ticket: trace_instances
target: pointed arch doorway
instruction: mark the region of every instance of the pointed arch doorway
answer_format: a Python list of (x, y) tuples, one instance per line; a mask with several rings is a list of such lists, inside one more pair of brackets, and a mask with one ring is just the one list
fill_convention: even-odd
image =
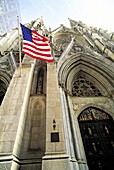
[(112, 170), (114, 158), (114, 124), (111, 116), (99, 109), (92, 107), (90, 107), (86, 109), (79, 115), (78, 119), (82, 137), (84, 147), (88, 164), (89, 168), (89, 170)]

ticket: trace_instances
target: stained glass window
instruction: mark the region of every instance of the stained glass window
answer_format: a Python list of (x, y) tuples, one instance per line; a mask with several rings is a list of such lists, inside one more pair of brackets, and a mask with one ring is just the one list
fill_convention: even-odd
[(91, 96), (101, 96), (101, 94), (99, 90), (92, 84), (94, 83), (90, 83), (92, 82), (86, 80), (85, 78), (80, 76), (78, 79), (77, 77), (77, 79), (73, 84), (72, 92), (73, 96), (81, 97), (82, 96), (88, 96), (86, 97)]

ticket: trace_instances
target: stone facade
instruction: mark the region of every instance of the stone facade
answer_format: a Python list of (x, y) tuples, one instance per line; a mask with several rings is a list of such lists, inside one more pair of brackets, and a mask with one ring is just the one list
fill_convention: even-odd
[[(0, 57), (0, 94), (1, 98), (0, 115), (0, 169), (17, 170), (32, 170), (30, 169), (39, 170), (54, 170), (58, 169), (63, 170), (87, 170), (92, 167), (88, 161), (87, 148), (86, 150), (81, 128), (79, 118), (84, 111), (88, 109), (93, 116), (94, 122), (98, 121), (97, 125), (99, 121), (106, 122), (110, 117), (111, 124), (114, 117), (114, 86), (113, 75), (114, 66), (113, 62), (114, 56), (114, 37), (113, 33), (109, 34), (105, 30), (85, 26), (82, 22), (77, 22), (69, 19), (72, 28), (67, 28), (63, 25), (51, 32), (48, 32), (44, 25), (42, 18), (27, 25), (26, 26), (44, 35), (53, 38), (50, 44), (54, 59), (54, 63), (48, 63), (36, 60), (25, 55), (22, 56), (22, 74), (20, 77), (20, 69), (18, 66), (18, 49), (17, 30), (7, 34), (0, 39), (1, 56)], [(82, 120), (87, 124), (86, 120), (89, 120), (87, 126), (90, 134), (89, 142), (97, 138), (92, 138), (93, 129), (92, 132), (90, 128), (91, 119), (85, 114)], [(103, 124), (105, 132), (108, 134), (111, 139), (111, 144), (109, 148), (114, 146), (112, 139), (113, 136), (107, 123), (106, 125)], [(93, 146), (92, 154), (97, 153), (97, 148), (99, 144), (93, 141), (91, 146)], [(99, 114), (104, 113), (105, 117), (99, 115), (99, 118), (94, 116), (93, 112), (96, 108), (99, 112)], [(105, 170), (104, 166), (102, 162), (98, 162), (98, 168)], [(107, 162), (106, 167), (110, 168)], [(108, 154), (114, 156), (114, 153)], [(93, 162), (94, 164), (94, 160), (92, 156)]]

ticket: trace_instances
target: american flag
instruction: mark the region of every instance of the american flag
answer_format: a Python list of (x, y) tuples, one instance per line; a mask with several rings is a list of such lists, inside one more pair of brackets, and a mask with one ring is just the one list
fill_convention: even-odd
[(31, 57), (37, 59), (49, 62), (53, 62), (53, 57), (51, 56), (51, 52), (49, 44), (50, 42), (49, 40), (36, 32), (28, 28), (21, 24), (22, 31), (23, 35), (23, 47), (22, 51), (25, 55), (26, 54)]

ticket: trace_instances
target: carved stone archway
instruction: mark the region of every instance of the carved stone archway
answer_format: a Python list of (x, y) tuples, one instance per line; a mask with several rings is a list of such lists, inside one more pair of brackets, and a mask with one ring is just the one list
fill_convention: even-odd
[[(68, 56), (65, 57), (67, 58), (63, 58), (61, 62), (58, 62), (58, 78), (60, 87), (61, 99), (63, 110), (63, 117), (64, 127), (66, 142), (67, 153), (72, 157), (71, 162), (73, 162), (73, 164), (77, 165), (77, 162), (80, 169), (88, 169), (88, 165), (86, 157), (85, 149), (83, 144), (78, 121), (78, 115), (85, 109), (89, 106), (93, 106), (94, 107), (99, 106), (98, 108), (107, 111), (105, 110), (110, 110), (110, 111), (112, 115), (113, 110), (112, 101), (113, 100), (108, 98), (108, 93), (113, 89), (112, 70), (111, 72), (112, 68), (108, 66), (107, 61), (101, 62), (102, 57), (96, 56), (91, 56), (90, 54), (82, 53), (77, 53), (76, 55)], [(72, 91), (74, 83), (79, 81), (77, 80), (81, 78), (79, 77), (83, 78), (85, 83), (89, 82), (89, 88), (91, 88), (96, 89), (95, 94), (96, 95), (83, 96), (85, 95), (73, 96)]]

